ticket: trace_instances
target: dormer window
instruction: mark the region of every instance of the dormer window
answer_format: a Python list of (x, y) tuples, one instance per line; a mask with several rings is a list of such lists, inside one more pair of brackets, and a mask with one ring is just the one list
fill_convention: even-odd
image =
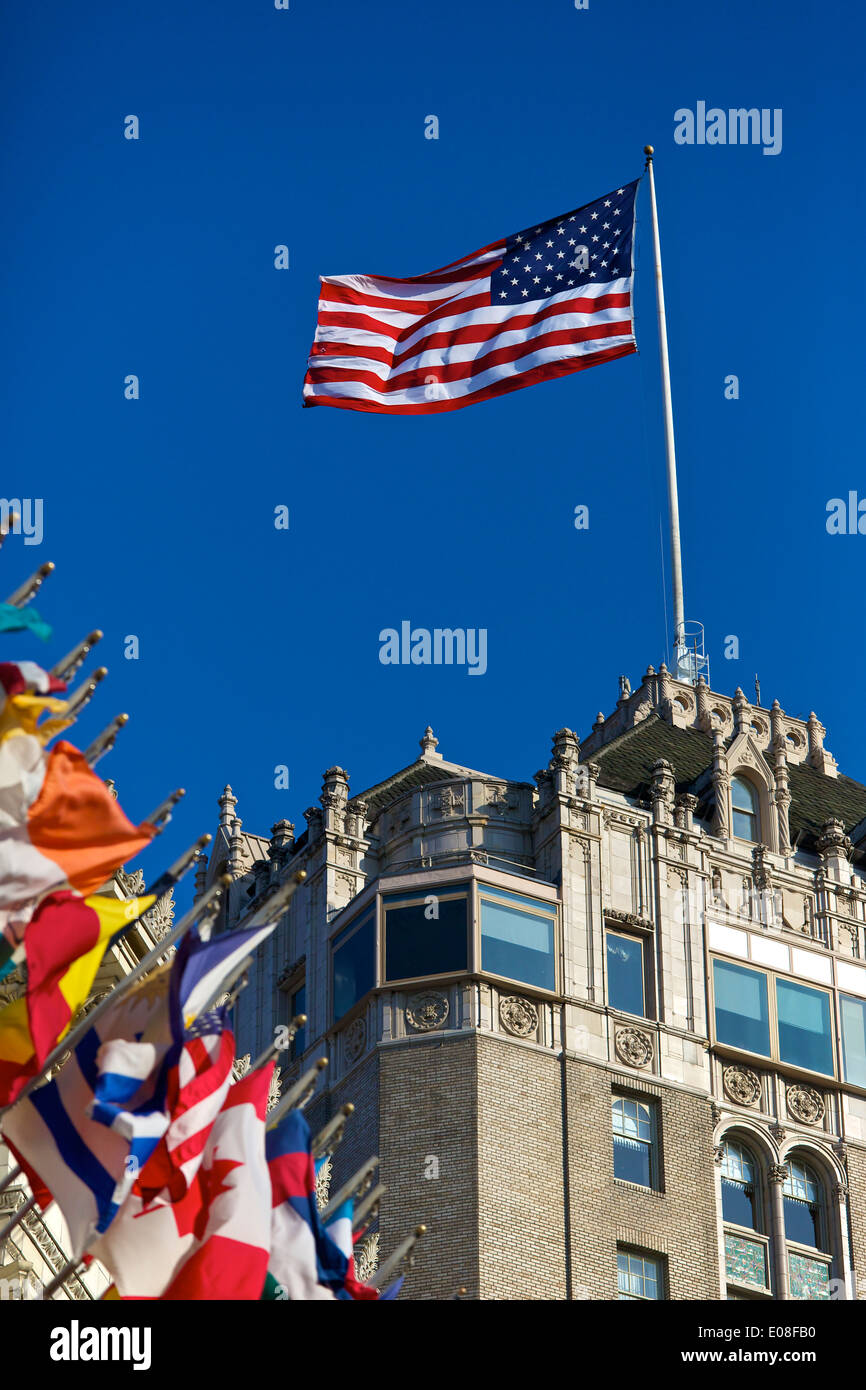
[(757, 843), (760, 838), (760, 821), (757, 791), (749, 781), (740, 777), (733, 777), (731, 789), (734, 835), (738, 838)]

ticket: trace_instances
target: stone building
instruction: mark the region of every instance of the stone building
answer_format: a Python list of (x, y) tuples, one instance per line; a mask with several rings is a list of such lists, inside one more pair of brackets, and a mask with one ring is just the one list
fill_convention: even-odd
[(267, 838), (244, 831), (230, 786), (219, 799), (219, 828), (198, 888), (225, 871), (233, 877), (221, 927), (237, 927), (267, 887), (300, 867), (309, 875), (258, 960), (235, 1011), (239, 1051), (256, 1056), (273, 1039), (273, 1027), (304, 1011), (310, 1021), (283, 1064), (283, 1086), (323, 1054), (330, 1063), (308, 1111), (315, 1128), (351, 1099), (357, 1108), (333, 1165), (339, 1183), (375, 1151), (387, 1189), (379, 1221), (384, 1254), (419, 1221), (429, 1228), (401, 1297), (449, 1299), (460, 1284), (480, 1299), (857, 1298), (866, 1264), (866, 787), (839, 773), (815, 714), (803, 720), (671, 676), (663, 665), (633, 690), (623, 677), (617, 707), (581, 741), (567, 728), (554, 734), (551, 760), (530, 782), (516, 782), (446, 760), (428, 727), (417, 760), (353, 797), (345, 770), (330, 766), (301, 836), (283, 819)]

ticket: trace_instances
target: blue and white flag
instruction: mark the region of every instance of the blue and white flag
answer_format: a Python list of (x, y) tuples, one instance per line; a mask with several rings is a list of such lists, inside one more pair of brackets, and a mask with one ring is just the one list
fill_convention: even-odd
[(28, 1170), (38, 1177), (58, 1204), (69, 1226), (73, 1254), (80, 1256), (108, 1228), (170, 1122), (166, 1104), (166, 1081), (187, 1037), (186, 1028), (236, 966), (274, 929), (270, 927), (226, 934), (206, 943), (192, 931), (177, 953), (170, 972), (164, 968), (124, 993), (82, 1038), (56, 1078), (16, 1103), (2, 1119), (2, 1131)]

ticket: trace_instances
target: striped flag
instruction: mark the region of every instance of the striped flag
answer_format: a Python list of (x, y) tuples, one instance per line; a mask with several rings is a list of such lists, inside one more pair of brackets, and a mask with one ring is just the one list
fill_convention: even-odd
[(441, 269), (405, 279), (366, 275), (321, 276), (318, 322), (304, 386), (304, 404), (398, 414), (431, 413), (452, 410), (539, 382), (571, 373), (636, 351), (632, 307), (635, 200), (639, 181), (634, 181), (587, 205), (493, 243)]

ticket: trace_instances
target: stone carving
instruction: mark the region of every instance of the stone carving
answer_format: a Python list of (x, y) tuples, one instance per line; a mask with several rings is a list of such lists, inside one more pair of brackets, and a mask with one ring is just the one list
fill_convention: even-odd
[(449, 1014), (449, 1002), (446, 996), (440, 993), (429, 991), (414, 995), (408, 1002), (405, 1009), (405, 1017), (408, 1024), (417, 1031), (430, 1031), (442, 1026)]
[(332, 1158), (329, 1154), (318, 1169), (316, 1175), (316, 1197), (317, 1205), (320, 1210), (326, 1206), (329, 1199), (330, 1184), (332, 1175)]
[(367, 1036), (366, 1021), (362, 1018), (356, 1018), (348, 1027), (344, 1036), (344, 1043), (346, 1060), (351, 1064), (355, 1062), (363, 1052), (366, 1046)]
[(605, 918), (632, 927), (636, 927), (651, 930), (653, 926), (652, 919), (633, 913), (605, 906), (604, 911)]
[(646, 1067), (652, 1060), (654, 1055), (654, 1048), (653, 1041), (650, 1035), (640, 1030), (632, 1028), (617, 1028), (615, 1034), (615, 1050), (619, 1058), (628, 1065), (638, 1068)]
[(281, 1073), (279, 1069), (275, 1068), (272, 1075), (266, 1105), (266, 1111), (269, 1112), (274, 1109), (280, 1100), (281, 1092)]
[(795, 1119), (805, 1124), (814, 1125), (824, 1118), (825, 1111), (825, 1101), (818, 1091), (811, 1087), (801, 1084), (787, 1086), (786, 1095), (788, 1113)]
[(504, 816), (518, 807), (518, 796), (503, 785), (486, 783), (487, 805), (490, 812)]
[(520, 996), (504, 996), (499, 1001), (499, 1015), (502, 1025), (507, 1032), (519, 1037), (527, 1037), (537, 1032), (539, 1019), (537, 1008), (532, 1002)]
[(761, 1097), (761, 1082), (759, 1076), (749, 1068), (734, 1065), (723, 1068), (723, 1088), (727, 1096), (736, 1103), (743, 1106), (754, 1106)]
[(789, 1175), (787, 1165), (783, 1164), (772, 1165), (767, 1172), (767, 1178), (770, 1183), (778, 1183), (782, 1184), (786, 1182)]
[(251, 1062), (251, 1054), (247, 1053), (239, 1057), (237, 1057), (232, 1066), (232, 1080), (237, 1081), (250, 1070)]
[(437, 793), (432, 795), (429, 809), (444, 818), (465, 815), (465, 787), (462, 785), (456, 789), (447, 786)]
[(377, 1270), (379, 1261), (379, 1232), (374, 1232), (355, 1245), (353, 1254), (355, 1267), (355, 1277), (362, 1283), (368, 1282)]

